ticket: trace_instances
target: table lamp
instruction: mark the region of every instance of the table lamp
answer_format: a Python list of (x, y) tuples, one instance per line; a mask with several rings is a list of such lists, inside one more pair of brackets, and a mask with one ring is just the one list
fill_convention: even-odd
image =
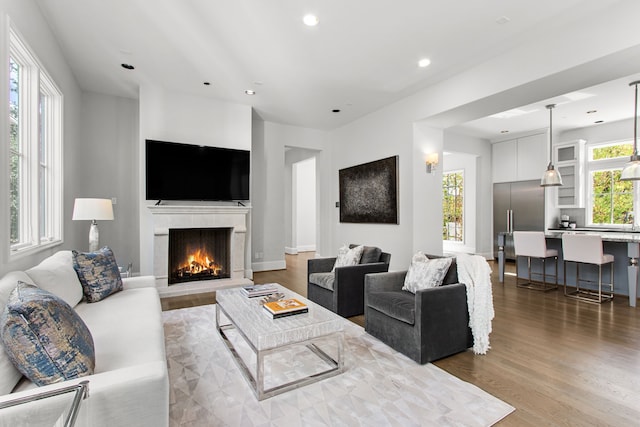
[(76, 198), (75, 200), (72, 220), (92, 220), (91, 224), (89, 238), (89, 251), (92, 252), (96, 251), (99, 247), (99, 231), (97, 225), (97, 220), (113, 220), (114, 218), (112, 203), (111, 199), (83, 198)]

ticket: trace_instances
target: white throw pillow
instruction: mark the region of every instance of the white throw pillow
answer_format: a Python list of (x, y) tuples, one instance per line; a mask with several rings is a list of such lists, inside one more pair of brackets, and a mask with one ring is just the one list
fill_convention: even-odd
[(428, 259), (420, 250), (413, 256), (411, 265), (406, 275), (402, 290), (408, 291), (415, 294), (419, 290), (440, 286), (449, 269), (452, 262), (452, 258), (442, 258)]
[(359, 264), (361, 258), (364, 250), (364, 245), (357, 246), (351, 249), (349, 249), (347, 245), (343, 245), (338, 251), (337, 257), (332, 271), (333, 273), (337, 267), (353, 266)]
[(38, 265), (26, 271), (36, 286), (53, 294), (61, 298), (73, 308), (83, 299), (83, 293), (81, 284), (77, 274), (73, 266), (73, 256), (71, 251), (60, 251), (45, 259)]

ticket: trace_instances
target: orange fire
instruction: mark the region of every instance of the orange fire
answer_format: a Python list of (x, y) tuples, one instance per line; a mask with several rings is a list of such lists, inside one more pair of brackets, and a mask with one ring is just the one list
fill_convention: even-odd
[(179, 270), (186, 273), (193, 274), (208, 272), (211, 274), (218, 275), (222, 269), (221, 265), (216, 263), (214, 259), (205, 251), (199, 249), (187, 256), (187, 261), (180, 266)]

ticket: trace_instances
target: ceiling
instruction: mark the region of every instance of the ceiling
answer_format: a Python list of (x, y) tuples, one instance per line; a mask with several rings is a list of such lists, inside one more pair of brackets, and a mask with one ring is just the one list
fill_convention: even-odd
[[(150, 84), (229, 102), (251, 105), (259, 116), (268, 121), (326, 130), (338, 127), (538, 37), (544, 28), (560, 28), (575, 22), (577, 11), (593, 13), (613, 5), (618, 0), (538, 0), (534, 3), (502, 0), (460, 1), (403, 0), (399, 2), (380, 0), (154, 0), (36, 0), (56, 36), (82, 90), (137, 98), (140, 85)], [(624, 102), (612, 95), (605, 101), (605, 87), (591, 90), (596, 96), (577, 103), (562, 104), (564, 98), (555, 99), (558, 117), (575, 115), (575, 121), (583, 125), (596, 117), (612, 120), (623, 111), (628, 118), (632, 94), (624, 81), (611, 86)], [(522, 108), (537, 111), (510, 120), (484, 119), (469, 123), (457, 130), (491, 139), (502, 130), (517, 131), (524, 127), (546, 127), (548, 119), (543, 103)], [(317, 14), (320, 23), (314, 27), (305, 27), (301, 18), (308, 13)], [(432, 64), (425, 68), (417, 67), (418, 60), (427, 57)], [(588, 109), (597, 109), (599, 115), (579, 118)], [(134, 70), (122, 69), (121, 63), (133, 64)], [(250, 88), (257, 93), (251, 97), (244, 93)]]
[(554, 133), (572, 129), (588, 127), (617, 121), (632, 118), (634, 114), (634, 86), (630, 87), (629, 83), (640, 80), (640, 73), (544, 100), (452, 127), (452, 131), (495, 141), (509, 139), (512, 135), (549, 127), (550, 115), (546, 105), (555, 104), (552, 112), (553, 127)]

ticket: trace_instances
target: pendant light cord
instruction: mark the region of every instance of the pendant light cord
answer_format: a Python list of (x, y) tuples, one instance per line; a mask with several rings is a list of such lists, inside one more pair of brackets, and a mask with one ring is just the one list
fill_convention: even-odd
[(634, 117), (634, 153), (633, 151), (634, 156), (638, 156), (637, 147), (637, 121), (638, 99), (638, 85), (640, 81), (635, 81), (637, 82), (631, 83), (635, 85), (635, 96)]
[(546, 107), (549, 111), (549, 143), (550, 147), (549, 154), (550, 162), (549, 160), (548, 169), (551, 165), (552, 167), (553, 151), (553, 147), (552, 138), (553, 140), (552, 131), (552, 110), (555, 106), (555, 104), (551, 104), (546, 106)]

